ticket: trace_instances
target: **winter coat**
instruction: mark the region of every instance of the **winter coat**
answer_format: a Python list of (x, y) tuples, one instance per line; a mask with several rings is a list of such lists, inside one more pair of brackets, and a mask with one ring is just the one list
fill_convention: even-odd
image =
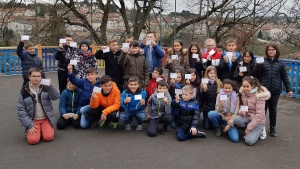
[(190, 67), (190, 68), (194, 68), (196, 70), (199, 77), (200, 78), (202, 78), (202, 72), (206, 71), (205, 70), (203, 63), (201, 61), (197, 62), (197, 60), (193, 58), (193, 59), (189, 61)]
[(58, 68), (62, 70), (67, 71), (67, 67), (70, 62), (70, 58), (73, 53), (74, 53), (75, 49), (75, 48), (67, 46), (68, 45), (63, 45), (63, 48), (61, 49), (57, 49), (55, 57), (56, 61), (57, 59), (57, 64)]
[[(156, 91), (158, 83), (156, 80), (156, 78), (152, 78), (149, 82), (149, 83), (146, 89), (147, 95), (149, 97)], [(162, 75), (160, 78), (165, 81), (165, 79)]]
[(177, 110), (178, 111), (178, 115), (177, 116), (174, 120), (178, 127), (181, 127), (185, 129), (188, 129), (192, 127), (198, 128), (198, 122), (200, 117), (200, 113), (199, 108), (200, 106), (197, 100), (193, 98), (192, 99), (186, 102), (181, 99), (180, 100), (178, 104), (176, 101), (177, 100), (173, 100), (171, 104), (171, 106), (172, 108)]
[[(238, 88), (241, 87), (242, 83), (242, 79), (246, 76), (254, 76), (253, 72), (254, 66), (255, 65), (250, 65), (246, 63), (243, 62), (245, 61), (241, 61), (241, 63), (240, 61), (238, 65), (237, 65), (233, 75), (233, 79), (238, 83)], [(243, 74), (243, 76), (241, 76), (239, 75), (240, 71), (239, 68), (243, 66), (247, 68), (247, 72), (242, 72)]]
[(110, 92), (111, 93), (105, 94), (103, 89), (102, 91), (101, 89), (101, 93), (96, 93), (96, 97), (95, 99), (93, 98), (90, 99), (90, 108), (95, 109), (99, 106), (103, 107), (105, 109), (101, 112), (105, 115), (109, 115), (111, 113), (116, 111), (120, 109), (121, 103), (120, 105), (121, 96), (120, 92), (116, 84), (117, 83), (112, 82), (112, 88)]
[(250, 122), (248, 123), (247, 128), (250, 132), (251, 131), (257, 127), (259, 125), (265, 125), (266, 121), (265, 114), (265, 101), (269, 99), (271, 95), (269, 91), (264, 87), (262, 85), (262, 87), (264, 91), (260, 93), (257, 92), (253, 93), (247, 93), (249, 94), (244, 93), (244, 88), (242, 87), (240, 88), (240, 92), (242, 96), (242, 105), (247, 106), (248, 106), (248, 111), (246, 114)]
[(222, 73), (219, 69), (220, 62), (222, 54), (222, 53), (217, 50), (219, 49), (215, 47), (214, 49), (211, 49), (215, 51), (215, 52), (211, 57), (210, 55), (210, 60), (207, 59), (209, 55), (209, 52), (212, 50), (207, 50), (206, 53), (205, 52), (202, 56), (202, 59), (203, 65), (205, 69), (209, 66), (215, 66), (217, 70), (218, 77), (220, 80)]
[[(43, 64), (40, 58), (35, 54), (30, 54), (24, 51), (23, 53), (23, 51), (24, 43), (20, 42), (17, 48), (17, 54), (21, 60), (22, 74), (23, 78), (28, 78), (29, 73), (29, 69), (32, 67), (37, 67), (43, 70)], [(45, 75), (43, 71), (42, 73), (42, 77), (45, 78)]]
[(24, 132), (26, 132), (31, 128), (34, 126), (34, 118), (36, 109), (35, 108), (36, 101), (35, 97), (37, 97), (41, 104), (46, 117), (49, 121), (51, 123), (52, 127), (55, 125), (56, 121), (55, 115), (53, 111), (53, 108), (51, 100), (56, 100), (60, 97), (60, 93), (53, 85), (49, 86), (40, 85), (39, 87), (38, 96), (33, 95), (30, 91), (29, 87), (29, 83), (25, 84), (27, 85), (24, 85), (20, 92), (17, 100), (17, 104), (18, 118), (21, 123), (21, 127)]
[(230, 70), (229, 69), (228, 64), (229, 66), (229, 62), (227, 63), (226, 64), (223, 57), (226, 56), (226, 52), (224, 52), (222, 57), (220, 63), (219, 71), (221, 71), (222, 75), (220, 79), (223, 81), (225, 79), (229, 79), (233, 80), (233, 78), (234, 72), (239, 62), (243, 60), (242, 59), (241, 55), (237, 52), (235, 52), (236, 57), (236, 61), (232, 62), (232, 66)]
[(98, 50), (95, 55), (96, 58), (99, 59), (103, 59), (105, 62), (105, 74), (110, 76), (117, 85), (119, 86), (123, 85), (124, 81), (124, 73), (123, 66), (118, 64), (118, 59), (119, 59), (122, 52), (121, 48), (120, 50), (119, 48), (116, 53), (113, 53), (112, 51), (105, 53), (104, 54), (102, 50)]
[[(169, 55), (166, 61), (165, 69), (169, 69), (168, 76), (168, 82), (170, 79), (170, 73), (175, 72), (173, 71), (178, 70), (184, 75), (186, 71), (190, 68), (189, 63), (189, 59), (187, 55), (187, 51), (185, 50), (183, 50), (183, 54), (180, 53), (182, 52), (173, 52), (173, 50), (171, 49), (169, 49)], [(171, 55), (173, 55), (173, 53), (177, 55), (178, 55), (178, 60), (173, 60), (172, 59), (172, 63), (169, 63), (169, 60), (171, 60)], [(181, 58), (184, 57), (184, 63), (181, 63)]]
[[(127, 89), (125, 89), (122, 93), (121, 98), (121, 102), (122, 108), (126, 111), (134, 111), (145, 110), (145, 105), (146, 105), (145, 103), (142, 107), (140, 104), (140, 100), (135, 100), (135, 95), (142, 95), (142, 99), (145, 100), (146, 100), (147, 95), (145, 90), (138, 89), (136, 93), (134, 94), (133, 94)], [(126, 104), (124, 104), (124, 99), (125, 101), (126, 97), (130, 97), (131, 98), (131, 102), (130, 102)]]
[(214, 84), (208, 83), (207, 85), (207, 89), (205, 92), (203, 89), (202, 94), (202, 112), (206, 114), (210, 111), (213, 110), (215, 110), (217, 95), (219, 94), (217, 93), (218, 87), (216, 82), (212, 83)]
[(97, 68), (97, 61), (95, 56), (93, 55), (91, 51), (86, 52), (86, 53), (81, 50), (77, 49), (74, 53), (75, 57), (77, 60), (77, 65), (74, 66), (75, 69), (75, 73), (77, 77), (81, 79), (85, 77), (86, 77), (86, 71), (89, 67), (93, 67)]
[(124, 80), (128, 81), (127, 80), (131, 77), (135, 77), (134, 76), (138, 77), (140, 86), (143, 87), (148, 85), (149, 81), (149, 75), (148, 66), (146, 60), (147, 59), (143, 56), (143, 52), (140, 50), (138, 54), (124, 53), (122, 51), (122, 53), (118, 60), (118, 64), (124, 66), (125, 76)]
[[(164, 56), (164, 51), (162, 47), (158, 44), (157, 44), (153, 46), (152, 47), (152, 57), (153, 65), (153, 69), (156, 67), (162, 68), (162, 59)], [(142, 43), (140, 43), (140, 47), (144, 50), (144, 55), (147, 59), (148, 55), (147, 57), (148, 53), (149, 48), (150, 50), (149, 46), (146, 46)], [(151, 72), (154, 70), (149, 70), (149, 73), (153, 73)]]
[(82, 94), (82, 90), (78, 88), (77, 88), (73, 91), (72, 91), (67, 88), (61, 93), (61, 94), (59, 102), (59, 111), (61, 115), (68, 113), (75, 113), (79, 115), (80, 115), (80, 110), (78, 108), (79, 104), (79, 100), (80, 100)]
[(266, 58), (265, 58), (263, 63), (262, 65), (256, 64), (253, 71), (255, 77), (258, 77), (258, 79), (262, 79), (261, 81), (262, 85), (266, 87), (270, 92), (271, 94), (278, 95), (281, 93), (282, 89), (282, 83), (283, 81), (286, 91), (287, 92), (288, 92), (292, 91), (285, 67), (285, 65), (283, 61), (276, 58), (274, 60)]
[(175, 94), (176, 96), (175, 91), (175, 89), (182, 89), (183, 87), (183, 85), (175, 82), (174, 86), (170, 84), (168, 88), (168, 91), (171, 96), (172, 100), (175, 99)]
[(155, 91), (150, 97), (148, 101), (148, 114), (150, 114), (150, 119), (156, 119), (161, 117), (161, 115), (166, 114), (170, 114), (171, 112), (171, 104), (172, 100), (170, 94), (168, 92), (165, 94), (165, 98), (166, 96), (168, 100), (168, 104), (163, 101), (163, 98), (158, 99), (157, 96), (157, 91)]

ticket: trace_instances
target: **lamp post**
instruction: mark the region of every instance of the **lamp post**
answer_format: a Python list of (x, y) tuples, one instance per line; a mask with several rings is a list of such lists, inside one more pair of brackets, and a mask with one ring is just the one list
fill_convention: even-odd
[[(93, 3), (92, 5), (93, 1), (94, 0), (91, 0), (90, 8), (91, 12), (90, 16), (91, 18), (91, 26), (93, 30), (93, 26), (92, 15), (92, 7)], [(92, 36), (90, 36), (90, 40), (92, 44)]]
[(175, 28), (176, 24), (176, 0), (175, 1), (175, 11), (174, 24), (173, 28), (174, 34), (173, 41), (175, 41), (176, 36), (176, 32)]

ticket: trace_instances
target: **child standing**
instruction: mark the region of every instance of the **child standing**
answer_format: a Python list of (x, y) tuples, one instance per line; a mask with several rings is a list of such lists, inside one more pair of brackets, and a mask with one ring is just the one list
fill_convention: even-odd
[[(233, 78), (238, 84), (238, 88), (240, 87), (242, 83), (242, 79), (246, 76), (253, 76), (253, 71), (255, 63), (255, 59), (253, 53), (251, 51), (247, 51), (243, 53), (242, 61), (238, 64), (234, 72)], [(240, 71), (240, 67), (245, 67), (246, 69), (246, 71)]]
[(57, 100), (60, 95), (58, 90), (54, 87), (50, 80), (49, 86), (41, 84), (42, 73), (42, 69), (35, 67), (31, 67), (28, 72), (29, 83), (26, 83), (21, 90), (17, 102), (18, 118), (21, 123), (21, 127), (24, 132), (27, 132), (27, 140), (29, 144), (37, 144), (41, 140), (41, 134), (44, 141), (50, 141), (54, 139), (54, 129), (53, 127), (56, 121), (55, 114), (54, 116), (51, 100)]
[(240, 109), (239, 114), (239, 115), (235, 117), (234, 122), (234, 124), (241, 128), (245, 129), (245, 143), (250, 146), (255, 144), (259, 137), (264, 140), (266, 137), (265, 122), (266, 124), (265, 113), (265, 102), (269, 99), (271, 95), (269, 91), (264, 87), (260, 85), (259, 81), (254, 77), (250, 76), (247, 76), (243, 78), (242, 87), (240, 88), (240, 92), (242, 96), (241, 98), (242, 100), (242, 105), (247, 108), (244, 110)]
[[(162, 80), (160, 80), (157, 85), (157, 89), (150, 97), (148, 102), (148, 106), (149, 110), (148, 113), (150, 114), (150, 118), (147, 132), (150, 137), (152, 137), (156, 136), (157, 132), (158, 124), (161, 123), (163, 124), (163, 128), (162, 128), (161, 132), (163, 135), (167, 134), (167, 128), (169, 124), (170, 124), (172, 120), (171, 111), (170, 105), (172, 100), (170, 95), (168, 92), (168, 85), (166, 81)], [(163, 95), (163, 97), (162, 97), (158, 95)]]
[(143, 129), (142, 125), (145, 119), (146, 119), (145, 106), (146, 95), (146, 91), (141, 89), (139, 83), (139, 79), (136, 77), (130, 77), (128, 81), (128, 88), (123, 91), (121, 97), (121, 103), (123, 110), (125, 111), (120, 113), (120, 120), (124, 122), (125, 124), (125, 130), (131, 130), (132, 123), (133, 117), (137, 117), (137, 125), (136, 129), (137, 131), (141, 131)]
[(217, 46), (216, 48), (216, 43), (214, 39), (206, 39), (205, 41), (206, 53), (203, 54), (202, 59), (203, 64), (205, 68), (209, 66), (215, 66), (217, 70), (218, 76), (220, 79), (222, 74), (222, 73), (219, 69), (220, 62), (222, 54), (223, 53), (219, 52)]
[(200, 87), (202, 98), (201, 96), (202, 101), (202, 105), (203, 119), (202, 124), (203, 122), (204, 129), (211, 129), (213, 128), (213, 124), (212, 123), (209, 119), (208, 116), (208, 112), (215, 110), (216, 104), (216, 99), (218, 94), (222, 88), (223, 86), (222, 82), (220, 81), (218, 77), (216, 68), (213, 66), (208, 66), (206, 69), (204, 76), (204, 78), (208, 78), (208, 83), (201, 83)]
[(220, 137), (222, 133), (222, 129), (221, 124), (222, 124), (226, 125), (224, 130), (223, 131), (224, 133), (228, 132), (229, 137), (232, 142), (238, 142), (239, 140), (239, 134), (237, 129), (234, 125), (233, 121), (239, 110), (239, 97), (236, 88), (235, 83), (231, 80), (227, 79), (223, 81), (223, 83), (224, 87), (217, 96), (216, 106), (214, 111), (210, 111), (208, 114), (209, 119), (213, 124), (216, 130), (216, 136)]
[(176, 135), (177, 135), (177, 140), (182, 141), (183, 141), (194, 138), (206, 138), (206, 134), (203, 132), (198, 131), (197, 126), (198, 128), (198, 121), (200, 117), (199, 105), (198, 101), (193, 98), (193, 94), (194, 88), (190, 85), (188, 85), (183, 87), (182, 92), (182, 98), (179, 97), (179, 95), (176, 95), (176, 99), (172, 101), (171, 105), (172, 109), (174, 109), (178, 111), (178, 115), (175, 119), (175, 123), (177, 124), (178, 128)]
[[(190, 68), (192, 68), (196, 69), (198, 75), (201, 80), (202, 77), (202, 73), (205, 69), (202, 62), (201, 61), (201, 51), (199, 46), (196, 42), (192, 42), (189, 47), (188, 49), (188, 53)], [(198, 58), (194, 58), (193, 55), (198, 55)]]

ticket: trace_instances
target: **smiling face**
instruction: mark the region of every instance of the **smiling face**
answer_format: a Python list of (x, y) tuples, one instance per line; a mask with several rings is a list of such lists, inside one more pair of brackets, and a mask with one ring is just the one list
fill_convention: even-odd
[(178, 83), (180, 83), (182, 79), (181, 73), (177, 73), (177, 78), (175, 78), (175, 82)]
[(228, 52), (235, 52), (237, 48), (237, 47), (236, 43), (232, 42), (228, 42), (230, 43), (227, 43), (226, 48)]
[(193, 54), (197, 54), (198, 50), (199, 49), (195, 46), (192, 46), (191, 49), (191, 53)]
[(269, 48), (268, 46), (267, 53), (270, 58), (275, 58), (277, 51), (274, 47), (270, 46)]
[(86, 77), (90, 83), (95, 83), (98, 76), (98, 74), (93, 72), (94, 73), (88, 73), (87, 72)]
[(194, 82), (197, 78), (197, 77), (195, 73), (191, 73), (191, 77), (190, 81)]
[(109, 93), (112, 89), (112, 81), (110, 81), (104, 84), (101, 84), (101, 87), (102, 89), (105, 93)]
[(208, 78), (214, 80), (216, 78), (216, 74), (215, 70), (212, 70), (208, 72)]
[(243, 89), (244, 87), (244, 92), (247, 94), (251, 92), (251, 91), (254, 87), (255, 86), (251, 86), (251, 84), (246, 80), (245, 79), (242, 83)]
[(224, 84), (224, 91), (227, 95), (228, 94), (232, 93), (233, 89), (232, 85), (230, 84)]
[(174, 42), (174, 50), (175, 52), (179, 52), (183, 47), (184, 46), (181, 46), (179, 42)]
[(87, 44), (82, 44), (81, 47), (80, 47), (83, 52), (87, 52), (89, 48)]
[(252, 58), (249, 53), (246, 53), (244, 57), (243, 56), (243, 61), (248, 64), (252, 61)]
[(131, 53), (134, 54), (138, 54), (138, 53), (140, 49), (139, 47), (135, 47), (131, 46), (130, 49)]
[(74, 91), (76, 88), (76, 86), (69, 81), (67, 84), (68, 88), (70, 91)]
[(133, 82), (128, 83), (128, 87), (129, 89), (132, 93), (136, 93), (136, 92), (139, 87), (139, 86), (138, 82), (133, 81)]

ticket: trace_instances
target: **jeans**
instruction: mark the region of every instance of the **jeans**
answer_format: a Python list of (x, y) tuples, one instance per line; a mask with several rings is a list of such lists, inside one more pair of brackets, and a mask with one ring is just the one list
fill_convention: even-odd
[(193, 136), (190, 131), (190, 128), (186, 129), (181, 127), (179, 127), (176, 134), (178, 142), (179, 141), (184, 141), (190, 139), (194, 138), (193, 137)]
[[(211, 111), (208, 113), (208, 117), (211, 122), (212, 122), (214, 126), (217, 126), (221, 124), (226, 125), (227, 125), (227, 121), (223, 120), (221, 116), (219, 115), (217, 111)], [(239, 140), (239, 135), (238, 131), (236, 127), (229, 127), (231, 128), (227, 131), (230, 139), (233, 142), (238, 142)]]
[(146, 119), (146, 115), (145, 110), (130, 111), (128, 110), (120, 113), (120, 117), (119, 117), (121, 121), (122, 121), (126, 124), (131, 124), (133, 120), (132, 118), (135, 117), (137, 118), (137, 124), (139, 125), (143, 124), (144, 120)]
[(266, 113), (268, 108), (269, 110), (269, 117), (270, 125), (271, 127), (275, 127), (276, 125), (277, 108), (277, 106), (280, 95), (272, 95), (272, 93), (270, 99), (266, 101), (265, 108)]
[(204, 129), (207, 130), (212, 129), (213, 128), (213, 124), (212, 123), (209, 119), (208, 117), (208, 113), (203, 113), (203, 121), (202, 121)]
[(172, 114), (163, 114), (160, 118), (152, 119), (150, 119), (148, 125), (147, 134), (151, 137), (155, 137), (157, 133), (157, 128), (159, 123), (162, 123), (164, 128), (168, 128), (166, 127), (171, 123), (173, 119), (171, 115)]

